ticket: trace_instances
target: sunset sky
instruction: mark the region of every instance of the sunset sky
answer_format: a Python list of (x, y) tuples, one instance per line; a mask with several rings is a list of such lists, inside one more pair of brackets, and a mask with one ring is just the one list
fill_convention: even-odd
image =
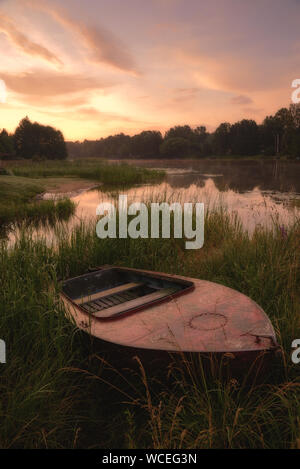
[(165, 130), (177, 124), (204, 125), (211, 131), (220, 123), (226, 121), (233, 122), (242, 118), (253, 118), (258, 122), (282, 106), (288, 106), (291, 100), (292, 80), (300, 77), (300, 0), (131, 0), (66, 0), (62, 1), (44, 0), (0, 0), (0, 79), (5, 81), (7, 88), (6, 103), (1, 103), (0, 126), (12, 132), (22, 117), (28, 115), (31, 120), (51, 125), (62, 130), (67, 140), (94, 139), (121, 132), (132, 134), (149, 129)]

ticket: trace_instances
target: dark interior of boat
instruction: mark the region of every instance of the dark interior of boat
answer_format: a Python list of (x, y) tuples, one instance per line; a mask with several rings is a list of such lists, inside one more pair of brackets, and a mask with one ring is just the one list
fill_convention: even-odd
[(62, 287), (62, 292), (75, 304), (86, 312), (100, 319), (109, 319), (126, 313), (140, 310), (147, 306), (167, 300), (187, 292), (194, 288), (193, 282), (157, 274), (151, 274), (141, 271), (136, 271), (124, 268), (110, 267), (99, 270), (65, 281)]

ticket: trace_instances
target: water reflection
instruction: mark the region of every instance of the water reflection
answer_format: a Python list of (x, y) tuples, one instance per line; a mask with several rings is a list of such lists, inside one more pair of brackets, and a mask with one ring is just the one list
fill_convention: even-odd
[[(256, 226), (272, 226), (274, 220), (286, 227), (300, 216), (300, 208), (290, 206), (290, 199), (300, 199), (300, 163), (295, 162), (267, 161), (226, 161), (148, 160), (132, 160), (128, 163), (148, 167), (153, 167), (167, 168), (167, 181), (161, 184), (136, 187), (119, 192), (128, 195), (128, 202), (136, 201), (163, 202), (203, 202), (206, 208), (224, 206), (231, 215), (238, 215), (245, 229), (251, 233)], [(114, 201), (118, 197), (119, 191), (110, 192), (93, 189), (70, 196), (77, 205), (76, 214), (66, 225), (69, 230), (81, 220), (87, 221), (95, 218), (97, 205), (101, 202), (108, 201)], [(49, 239), (55, 239), (55, 232), (49, 228), (40, 228), (33, 236), (45, 235)], [(46, 199), (58, 196), (51, 194), (45, 194)], [(15, 234), (11, 233), (9, 241), (13, 242)]]
[(252, 191), (255, 187), (259, 187), (263, 191), (286, 192), (294, 192), (300, 194), (300, 162), (294, 161), (268, 160), (239, 160), (235, 161), (231, 160), (127, 160), (127, 163), (152, 168), (165, 168), (168, 172), (168, 176), (167, 180), (172, 187), (187, 187), (194, 183), (202, 187), (208, 177), (213, 178), (218, 189), (222, 191), (229, 189), (239, 192)]
[[(272, 226), (274, 219), (283, 225), (288, 226), (300, 213), (299, 208), (289, 206), (290, 194), (286, 193), (267, 193), (256, 187), (250, 191), (242, 193), (237, 192), (231, 189), (224, 191), (219, 189), (215, 179), (206, 176), (205, 181), (201, 180), (186, 187), (176, 187), (168, 182), (156, 185), (137, 187), (120, 192), (128, 195), (128, 203), (135, 201), (156, 202), (160, 201), (170, 202), (190, 202), (194, 203), (199, 202), (203, 202), (206, 208), (212, 208), (222, 206), (227, 209), (229, 213), (233, 215), (237, 214), (244, 226), (249, 232), (253, 232), (256, 225), (267, 226)], [(100, 202), (113, 201), (118, 197), (118, 192), (105, 193), (100, 190), (94, 190), (80, 194), (72, 199), (77, 203), (77, 216), (82, 219), (87, 219), (95, 216), (97, 206)]]

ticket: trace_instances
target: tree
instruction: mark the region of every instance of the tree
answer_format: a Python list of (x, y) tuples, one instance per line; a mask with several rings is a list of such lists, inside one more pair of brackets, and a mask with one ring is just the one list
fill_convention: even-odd
[(259, 153), (259, 130), (256, 122), (252, 120), (247, 120), (245, 119), (241, 121), (236, 123), (231, 127), (230, 132), (230, 138), (231, 148), (232, 154), (237, 155), (245, 156), (246, 155), (254, 155)]
[(300, 156), (300, 104), (291, 104), (290, 107), (290, 112), (292, 117), (293, 125), (293, 129), (291, 137), (290, 148), (290, 152), (289, 152), (291, 156), (299, 158)]
[(148, 158), (153, 158), (159, 155), (169, 158), (202, 157), (214, 154), (220, 156), (232, 155), (249, 156), (262, 153), (270, 156), (280, 154), (295, 157), (300, 157), (300, 104), (293, 104), (288, 108), (280, 108), (275, 115), (266, 117), (262, 124), (258, 125), (254, 120), (242, 120), (233, 124), (226, 122), (221, 123), (213, 133), (208, 133), (204, 125), (193, 128), (188, 125), (178, 125), (170, 128), (162, 139), (161, 133), (156, 131), (145, 131), (131, 137), (129, 135), (119, 134), (93, 141), (75, 142), (67, 142), (73, 157), (88, 157), (121, 158), (125, 157)]
[(206, 156), (206, 155), (211, 153), (210, 145), (209, 144), (208, 139), (209, 135), (206, 130), (206, 126), (197, 126), (192, 132), (190, 139), (191, 151), (191, 155), (194, 156), (201, 157)]
[(24, 158), (43, 157), (49, 159), (65, 159), (67, 155), (66, 145), (64, 139), (63, 134), (59, 131), (50, 126), (44, 126), (36, 122), (32, 123), (27, 116), (26, 118), (22, 119), (15, 132), (14, 137), (17, 156)]
[(299, 146), (300, 120), (300, 109), (299, 105), (292, 104), (289, 108), (282, 108), (278, 110), (274, 116), (267, 116), (264, 120), (261, 133), (263, 142), (264, 153), (272, 155), (279, 154), (286, 155), (294, 157), (299, 156), (300, 151)]
[(300, 103), (298, 104), (291, 104), (289, 110), (290, 108), (290, 111), (294, 127), (298, 129), (300, 129)]
[(225, 155), (229, 154), (230, 150), (230, 146), (231, 124), (230, 124), (226, 122), (225, 123), (221, 123), (215, 131), (213, 137), (213, 148), (216, 155)]
[(0, 134), (0, 158), (9, 159), (13, 158), (15, 154), (14, 144), (14, 140), (13, 136), (8, 134), (8, 133), (4, 128)]
[(33, 139), (32, 123), (27, 116), (21, 120), (14, 134), (16, 151), (17, 156), (23, 158), (30, 158), (34, 155), (35, 151)]
[(185, 125), (183, 126), (176, 126), (169, 129), (166, 133), (164, 138), (166, 139), (175, 138), (181, 138), (185, 139), (189, 141), (193, 138), (193, 133), (194, 133), (192, 129), (189, 125)]
[(90, 143), (90, 148), (89, 156), (95, 156), (90, 154), (92, 152), (93, 152), (102, 157), (109, 158), (124, 158), (130, 156), (130, 140), (131, 142), (130, 136), (123, 134), (125, 133), (121, 133), (109, 137), (100, 139), (96, 144), (94, 148), (92, 142), (88, 142)]
[(161, 132), (157, 131), (144, 131), (139, 134), (133, 136), (131, 140), (131, 149), (132, 155), (136, 157), (151, 158), (155, 158), (159, 157), (160, 147), (163, 141), (162, 137)]
[(183, 158), (189, 156), (190, 152), (190, 146), (189, 142), (186, 138), (178, 137), (174, 137), (172, 138), (168, 138), (164, 140), (160, 147), (160, 154), (165, 157), (168, 158)]
[(199, 126), (193, 129), (188, 125), (183, 126), (176, 126), (171, 128), (166, 132), (165, 136), (164, 141), (171, 141), (170, 145), (163, 146), (163, 151), (171, 151), (171, 146), (173, 146), (173, 152), (177, 152), (176, 147), (181, 147), (181, 149), (177, 151), (182, 153), (182, 157), (186, 157), (190, 156), (201, 157), (211, 153), (209, 144), (208, 143), (208, 134), (205, 126)]
[(260, 134), (260, 138), (261, 146), (263, 153), (268, 156), (276, 155), (279, 151), (279, 147), (280, 139), (279, 141), (281, 131), (280, 124), (277, 119), (273, 116), (267, 116), (264, 120), (262, 125), (259, 130)]

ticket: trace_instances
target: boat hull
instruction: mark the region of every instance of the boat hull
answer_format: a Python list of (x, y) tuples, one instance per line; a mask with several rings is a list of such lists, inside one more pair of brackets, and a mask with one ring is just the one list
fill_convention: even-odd
[(275, 332), (269, 319), (260, 306), (246, 296), (230, 288), (208, 281), (172, 275), (165, 275), (154, 272), (129, 269), (131, 271), (163, 276), (169, 279), (179, 279), (194, 283), (194, 289), (183, 295), (172, 298), (165, 302), (148, 306), (139, 310), (132, 314), (121, 316), (115, 319), (102, 321), (88, 314), (62, 292), (61, 297), (68, 315), (74, 320), (78, 327), (94, 337), (115, 345), (134, 349), (176, 353), (185, 352), (211, 354), (218, 356), (238, 357), (246, 362), (264, 353), (273, 352), (278, 349)]

